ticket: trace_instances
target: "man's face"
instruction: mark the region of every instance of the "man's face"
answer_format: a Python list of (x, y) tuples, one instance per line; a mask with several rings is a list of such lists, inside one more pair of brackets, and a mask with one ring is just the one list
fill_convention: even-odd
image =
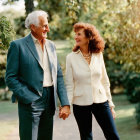
[(39, 26), (31, 25), (31, 29), (33, 34), (36, 38), (40, 40), (45, 39), (46, 39), (47, 35), (47, 31), (48, 33), (50, 31), (47, 18), (46, 18), (42, 16), (40, 16), (39, 19)]

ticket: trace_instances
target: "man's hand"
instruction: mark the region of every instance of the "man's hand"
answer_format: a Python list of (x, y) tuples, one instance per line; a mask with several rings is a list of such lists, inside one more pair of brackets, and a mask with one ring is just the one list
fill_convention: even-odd
[(70, 106), (67, 105), (59, 108), (59, 116), (61, 119), (62, 117), (64, 121), (67, 117), (68, 119), (69, 114), (70, 116), (71, 111), (70, 110)]

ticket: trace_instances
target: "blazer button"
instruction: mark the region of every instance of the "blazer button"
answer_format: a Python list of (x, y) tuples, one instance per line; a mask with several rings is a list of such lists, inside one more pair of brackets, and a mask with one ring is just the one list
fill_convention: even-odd
[(40, 83), (43, 83), (43, 81), (40, 81)]

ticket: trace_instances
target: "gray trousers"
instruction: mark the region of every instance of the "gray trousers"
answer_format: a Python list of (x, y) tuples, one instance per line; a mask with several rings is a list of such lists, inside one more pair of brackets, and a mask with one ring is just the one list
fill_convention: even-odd
[(35, 101), (30, 104), (24, 104), (19, 102), (18, 105), (19, 123), (19, 128), (20, 140), (52, 140), (53, 130), (53, 118), (55, 110), (54, 98), (53, 91), (53, 86), (51, 87), (43, 88), (43, 92), (42, 97)]

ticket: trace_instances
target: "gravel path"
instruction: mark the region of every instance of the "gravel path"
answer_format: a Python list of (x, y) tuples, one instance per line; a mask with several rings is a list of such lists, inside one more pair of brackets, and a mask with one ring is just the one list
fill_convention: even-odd
[[(53, 140), (80, 140), (80, 138), (78, 128), (75, 120), (73, 114), (70, 115), (68, 119), (64, 120), (58, 118), (58, 112), (56, 112), (56, 114), (54, 118), (54, 131)], [(94, 117), (93, 118), (93, 126), (94, 140), (105, 140), (105, 138), (104, 137), (101, 129), (97, 123)], [(12, 133), (7, 136), (7, 140), (19, 140), (18, 131), (18, 122), (14, 129)]]

